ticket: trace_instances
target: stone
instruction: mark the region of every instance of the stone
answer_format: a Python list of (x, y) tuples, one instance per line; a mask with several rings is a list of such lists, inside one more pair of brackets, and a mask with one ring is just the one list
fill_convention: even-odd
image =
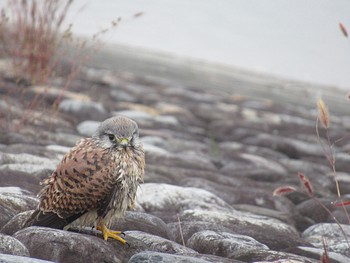
[(31, 174), (29, 174), (25, 172), (18, 171), (14, 171), (7, 169), (3, 169), (5, 170), (0, 170), (0, 185), (4, 187), (0, 187), (0, 193), (3, 192), (9, 192), (19, 194), (37, 193), (41, 188), (40, 184), (39, 186), (40, 179), (37, 175), (37, 173)]
[(9, 192), (4, 192), (6, 193), (0, 193), (0, 228), (1, 228), (11, 219), (16, 215), (21, 212), (33, 209), (35, 209), (38, 203), (38, 200), (34, 197), (22, 194), (18, 194)]
[(180, 221), (185, 225), (188, 222), (205, 222), (214, 225), (220, 225), (230, 230), (229, 233), (231, 233), (249, 236), (261, 243), (268, 246), (271, 249), (278, 250), (301, 245), (306, 245), (307, 243), (300, 238), (295, 228), (276, 219), (245, 212), (236, 211), (232, 209), (228, 211), (220, 211), (216, 210), (212, 211), (208, 210), (186, 210), (179, 214)]
[(152, 115), (146, 112), (133, 110), (123, 110), (121, 111), (113, 112), (113, 115), (117, 116), (118, 115), (127, 117), (132, 119), (136, 121), (137, 122), (141, 121), (150, 120), (152, 119)]
[(143, 148), (144, 146), (145, 153), (149, 154), (158, 155), (170, 155), (170, 153), (164, 149), (157, 146), (146, 143), (143, 143)]
[(176, 255), (163, 253), (151, 251), (145, 251), (140, 253), (133, 255), (130, 259), (128, 263), (171, 263), (175, 262), (180, 263), (189, 263), (187, 262), (196, 263), (210, 263), (210, 261), (199, 259), (190, 256)]
[(0, 170), (6, 170), (19, 171), (28, 173), (32, 174), (45, 169), (49, 169), (54, 170), (58, 164), (59, 160), (51, 159), (24, 153), (20, 154), (10, 154), (4, 153), (0, 155)]
[[(170, 212), (175, 211), (179, 212), (188, 209), (194, 209), (198, 208), (202, 209), (206, 209), (210, 211), (224, 211), (231, 208), (226, 202), (209, 192), (201, 189), (188, 187), (182, 187), (165, 184), (145, 183), (140, 187), (137, 193), (137, 201), (143, 208), (147, 212), (158, 216), (164, 220), (167, 219), (166, 215), (170, 215), (174, 219), (174, 215)], [(169, 211), (169, 207), (173, 208)]]
[(291, 138), (286, 138), (278, 135), (266, 134), (261, 133), (257, 135), (243, 140), (243, 143), (246, 144), (262, 146), (271, 148), (283, 153), (292, 158), (296, 158), (296, 157), (300, 158), (302, 156), (314, 156), (323, 157), (323, 152), (322, 148), (319, 144), (315, 143), (310, 143), (303, 141)]
[(153, 215), (142, 212), (127, 211), (125, 217), (125, 218), (118, 220), (112, 225), (111, 229), (120, 229), (123, 231), (128, 231), (135, 230), (142, 231), (146, 233), (154, 235), (172, 240), (173, 238), (171, 233), (164, 221), (157, 217)]
[[(316, 259), (314, 260), (319, 260), (324, 253), (325, 253), (325, 249), (323, 248), (308, 247), (304, 246), (300, 246), (289, 250), (284, 251), (286, 252), (306, 257)], [(331, 263), (348, 263), (350, 258), (345, 256), (338, 253), (332, 252), (327, 249), (327, 254)]]
[(165, 253), (174, 254), (194, 254), (198, 253), (194, 250), (188, 247), (179, 244), (173, 241), (157, 236), (140, 231), (127, 231), (125, 234), (145, 243), (147, 247), (148, 250), (156, 251)]
[(196, 170), (196, 169), (203, 170), (207, 170), (211, 171), (216, 170), (214, 165), (210, 159), (206, 156), (201, 155), (197, 154), (196, 156), (193, 152), (186, 152), (175, 154), (171, 153), (167, 154), (158, 154), (159, 151), (151, 151), (151, 154), (146, 155), (146, 163), (165, 166), (168, 167), (178, 167), (191, 169)]
[[(3, 254), (7, 254), (20, 256), (24, 256), (29, 257), (30, 255), (28, 250), (21, 242), (14, 238), (10, 236), (6, 235), (0, 234), (0, 255)], [(1, 263), (1, 258), (0, 261)]]
[[(297, 205), (296, 207), (300, 214), (308, 217), (308, 218), (312, 219), (314, 223), (329, 222), (333, 222), (333, 216), (328, 213), (327, 209), (332, 212), (335, 208), (332, 202), (332, 199), (328, 198), (318, 198), (318, 202), (313, 199), (306, 200)], [(323, 208), (320, 204), (324, 205), (324, 207)]]
[(344, 256), (350, 257), (350, 252), (349, 247), (350, 247), (348, 238), (350, 235), (350, 225), (346, 224), (326, 223), (319, 223), (311, 226), (302, 233), (302, 237), (304, 238), (314, 246), (319, 249), (323, 249), (323, 245), (322, 241), (324, 238), (327, 245), (328, 251), (338, 253)]
[(91, 101), (84, 101), (69, 99), (64, 99), (59, 105), (58, 109), (62, 112), (73, 115), (74, 116), (79, 120), (84, 120), (88, 119), (93, 120), (102, 121), (108, 117), (108, 113), (107, 111), (101, 103), (99, 103)]
[(33, 210), (29, 210), (27, 211), (21, 212), (17, 214), (13, 217), (1, 228), (0, 227), (0, 232), (7, 235), (12, 235), (23, 228), (27, 220), (32, 214), (35, 211)]
[(41, 227), (31, 227), (18, 231), (12, 236), (22, 242), (28, 248), (31, 257), (59, 262), (74, 262), (78, 263), (89, 262), (109, 262), (114, 263), (127, 261), (129, 257), (121, 259), (126, 254), (121, 251), (123, 244), (115, 242), (106, 243), (103, 239), (93, 235), (89, 235)]
[(159, 123), (162, 124), (171, 126), (175, 126), (179, 124), (179, 122), (176, 117), (167, 115), (163, 115), (165, 116), (156, 116), (154, 120)]
[(223, 257), (230, 258), (237, 258), (242, 257), (245, 255), (249, 255), (252, 251), (261, 250), (268, 250), (269, 248), (265, 245), (248, 236), (233, 234), (225, 232), (219, 232), (213, 231), (206, 230), (195, 233), (187, 242), (187, 245), (191, 248), (203, 254), (212, 254)]
[(5, 254), (0, 254), (0, 262), (3, 263), (53, 263), (53, 261), (50, 261), (33, 258), (26, 257), (20, 256), (11, 255)]
[(255, 262), (253, 263), (262, 262), (268, 262), (268, 263), (272, 262), (279, 263), (320, 263), (320, 259), (315, 259), (289, 253), (279, 251), (267, 250), (256, 250), (258, 251), (253, 251), (248, 255), (244, 255), (238, 258), (238, 259), (243, 261), (246, 262)]
[(87, 137), (91, 137), (95, 131), (96, 131), (99, 126), (101, 122), (96, 121), (92, 121), (88, 120), (89, 121), (84, 121), (80, 123), (77, 125), (77, 129), (78, 133), (82, 135)]

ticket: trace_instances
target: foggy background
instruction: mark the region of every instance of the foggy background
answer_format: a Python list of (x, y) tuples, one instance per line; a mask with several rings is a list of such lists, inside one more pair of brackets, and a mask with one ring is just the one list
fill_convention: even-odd
[(75, 0), (67, 20), (73, 22), (73, 30), (76, 34), (89, 37), (97, 32), (110, 27), (112, 21), (121, 16), (122, 20), (116, 29), (106, 35), (105, 41), (110, 44), (116, 43), (136, 47), (140, 47), (154, 51), (174, 54), (184, 58), (188, 57), (231, 66), (259, 73), (264, 73), (282, 77), (293, 80), (298, 80), (348, 89), (350, 85), (350, 41), (341, 34), (338, 23), (341, 22), (350, 29), (350, 0), (329, 1), (325, 0), (282, 0), (278, 1), (244, 0), (149, 0), (145, 1), (137, 0), (109, 0), (101, 1)]

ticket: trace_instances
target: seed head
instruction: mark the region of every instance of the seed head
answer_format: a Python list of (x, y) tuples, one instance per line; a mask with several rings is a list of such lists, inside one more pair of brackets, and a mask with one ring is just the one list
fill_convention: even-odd
[(317, 102), (318, 113), (318, 117), (320, 120), (322, 124), (325, 129), (329, 128), (330, 118), (329, 114), (328, 109), (325, 104), (323, 100), (321, 99), (320, 98)]

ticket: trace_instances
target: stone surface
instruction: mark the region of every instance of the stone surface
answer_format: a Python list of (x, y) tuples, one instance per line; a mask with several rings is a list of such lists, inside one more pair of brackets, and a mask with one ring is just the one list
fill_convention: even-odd
[[(31, 227), (19, 231), (14, 234), (14, 237), (23, 243), (28, 249), (31, 256), (36, 258), (48, 260), (56, 262), (122, 262), (126, 260), (121, 260), (118, 256), (123, 256), (123, 253), (117, 253), (117, 246), (110, 245), (102, 239), (94, 236), (87, 236), (82, 234), (67, 232), (67, 231), (35, 227)], [(123, 245), (119, 245), (119, 249), (121, 249)]]
[(77, 129), (78, 133), (87, 137), (91, 137), (93, 133), (98, 127), (100, 124), (100, 122), (96, 121), (83, 121), (77, 125)]
[(142, 185), (137, 194), (138, 201), (146, 212), (157, 215), (165, 221), (172, 220), (167, 216), (170, 215), (174, 218), (174, 212), (178, 213), (187, 209), (207, 209), (213, 211), (217, 210), (221, 211), (232, 208), (228, 204), (221, 199), (207, 191), (196, 188), (187, 188), (164, 184), (157, 184), (149, 183)]
[(3, 263), (53, 263), (53, 261), (42, 260), (34, 258), (25, 257), (21, 256), (17, 256), (5, 254), (0, 254), (0, 262)]
[(133, 212), (129, 211), (131, 212), (127, 212), (124, 219), (119, 220), (112, 225), (112, 229), (120, 229), (123, 231), (137, 230), (142, 231), (146, 233), (154, 235), (172, 240), (173, 238), (171, 233), (168, 227), (164, 222), (164, 221), (157, 217), (146, 213), (140, 212)]
[(321, 223), (312, 226), (307, 229), (303, 233), (303, 237), (313, 245), (319, 249), (323, 249), (322, 239), (325, 238), (327, 245), (327, 249), (331, 252), (335, 252), (341, 254), (350, 258), (349, 241), (348, 237), (350, 236), (350, 225), (339, 224), (333, 223)]
[(250, 237), (246, 236), (233, 234), (225, 232), (208, 231), (206, 230), (199, 232), (195, 233), (187, 242), (188, 246), (203, 254), (212, 254), (228, 258), (237, 258), (247, 256), (254, 251), (261, 250), (268, 250), (268, 247)]
[(59, 105), (59, 110), (66, 113), (72, 114), (78, 118), (80, 120), (88, 119), (97, 120), (101, 121), (108, 117), (108, 113), (107, 111), (101, 103), (99, 103), (91, 101), (85, 101), (69, 99), (67, 99), (62, 101)]
[(35, 210), (29, 210), (17, 214), (13, 217), (4, 225), (0, 228), (0, 232), (7, 235), (12, 235), (23, 228), (27, 220), (31, 215), (34, 211)]
[(0, 254), (8, 254), (20, 256), (24, 256), (29, 257), (30, 255), (28, 250), (21, 242), (14, 238), (10, 236), (6, 235), (0, 234)]
[(35, 197), (22, 194), (7, 192), (3, 193), (0, 193), (0, 228), (1, 228), (11, 219), (16, 215), (21, 212), (28, 210), (30, 210), (36, 208), (38, 201)]
[(200, 257), (201, 256), (195, 257), (190, 255), (186, 256), (180, 255), (176, 255), (163, 253), (151, 251), (145, 251), (140, 253), (136, 254), (130, 259), (128, 263), (171, 263), (175, 262), (180, 263), (190, 263), (188, 262), (199, 263), (219, 262), (226, 263), (230, 262), (233, 263), (239, 263), (242, 261), (236, 261), (228, 260), (224, 258), (206, 256)]

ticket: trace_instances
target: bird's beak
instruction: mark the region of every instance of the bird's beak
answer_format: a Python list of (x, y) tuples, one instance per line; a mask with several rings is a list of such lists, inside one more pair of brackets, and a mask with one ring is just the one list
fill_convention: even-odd
[(127, 146), (128, 148), (129, 144), (129, 140), (126, 138), (122, 138), (118, 141), (118, 145), (119, 145), (124, 148), (126, 149)]

